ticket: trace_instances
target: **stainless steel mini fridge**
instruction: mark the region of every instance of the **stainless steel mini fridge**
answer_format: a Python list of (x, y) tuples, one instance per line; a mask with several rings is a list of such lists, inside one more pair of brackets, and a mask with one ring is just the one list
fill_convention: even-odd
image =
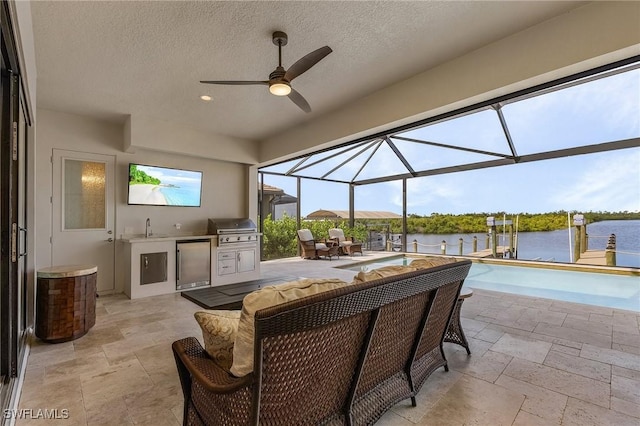
[(179, 290), (205, 286), (210, 285), (211, 263), (211, 243), (209, 239), (206, 240), (197, 240), (177, 241), (176, 262), (176, 288)]

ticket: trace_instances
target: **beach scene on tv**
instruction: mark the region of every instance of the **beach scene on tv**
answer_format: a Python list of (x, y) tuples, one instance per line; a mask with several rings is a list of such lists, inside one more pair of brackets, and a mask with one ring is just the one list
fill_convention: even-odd
[(142, 165), (130, 164), (129, 169), (129, 185), (128, 204), (179, 206), (191, 206), (196, 207), (200, 206), (202, 172)]

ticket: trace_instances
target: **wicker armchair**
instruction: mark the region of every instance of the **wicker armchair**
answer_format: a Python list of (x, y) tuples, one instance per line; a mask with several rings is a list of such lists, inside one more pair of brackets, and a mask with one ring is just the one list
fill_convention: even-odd
[(356, 242), (353, 237), (346, 238), (342, 229), (338, 228), (332, 228), (328, 230), (329, 235), (329, 239), (335, 242), (339, 246), (340, 254), (346, 254), (352, 257), (354, 253), (360, 253), (362, 256), (362, 243)]
[(328, 257), (330, 261), (332, 256), (339, 256), (339, 247), (332, 242), (320, 241), (316, 241), (309, 229), (301, 229), (297, 231), (299, 243), (301, 248), (301, 257), (304, 258), (317, 259), (321, 256)]
[(255, 313), (255, 351), (253, 372), (241, 378), (234, 377), (212, 361), (194, 337), (175, 341), (172, 345), (184, 394), (184, 425), (264, 425), (322, 424), (337, 425), (372, 424), (399, 401), (410, 398), (415, 407), (415, 395), (432, 372), (441, 365), (447, 369), (442, 342), (464, 279), (472, 262), (463, 261), (343, 287), (260, 310)]

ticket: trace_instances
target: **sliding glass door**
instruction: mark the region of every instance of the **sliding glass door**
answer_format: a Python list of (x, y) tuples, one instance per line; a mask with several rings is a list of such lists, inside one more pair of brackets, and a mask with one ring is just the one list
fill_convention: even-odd
[(26, 275), (27, 249), (26, 209), (27, 175), (26, 159), (27, 149), (27, 138), (29, 127), (28, 112), (25, 107), (20, 77), (20, 70), (9, 16), (8, 3), (3, 1), (0, 10), (1, 37), (0, 42), (1, 63), (0, 82), (0, 289), (0, 408), (6, 409), (14, 395), (26, 345), (27, 331), (33, 321), (33, 291), (29, 291)]

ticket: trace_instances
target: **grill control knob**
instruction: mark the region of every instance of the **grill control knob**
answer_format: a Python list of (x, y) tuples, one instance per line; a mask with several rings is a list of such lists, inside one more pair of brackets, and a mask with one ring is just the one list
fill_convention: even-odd
[(240, 241), (241, 238), (239, 237), (237, 237), (237, 241)]

